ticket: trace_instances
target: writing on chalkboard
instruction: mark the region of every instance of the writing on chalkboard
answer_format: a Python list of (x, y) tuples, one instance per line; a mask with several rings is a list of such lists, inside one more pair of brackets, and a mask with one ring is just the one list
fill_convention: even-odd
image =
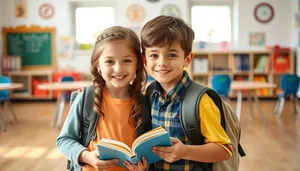
[(55, 29), (48, 28), (46, 29), (38, 27), (30, 27), (32, 28), (23, 27), (19, 28), (15, 28), (3, 29), (4, 37), (3, 43), (4, 45), (4, 54), (2, 55), (9, 56), (21, 56), (22, 64), (22, 68), (31, 67), (42, 67), (55, 68), (55, 39), (54, 41), (55, 35)]

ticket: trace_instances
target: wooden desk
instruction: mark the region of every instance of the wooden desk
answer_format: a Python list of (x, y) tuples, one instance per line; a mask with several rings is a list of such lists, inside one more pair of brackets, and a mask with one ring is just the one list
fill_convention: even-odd
[(236, 113), (239, 119), (240, 119), (241, 108), (242, 102), (242, 91), (246, 90), (248, 93), (248, 97), (249, 107), (250, 113), (253, 118), (254, 114), (253, 116), (252, 100), (251, 102), (252, 98), (253, 98), (256, 104), (257, 109), (263, 123), (264, 124), (266, 124), (262, 111), (259, 104), (259, 100), (256, 94), (256, 90), (263, 88), (274, 88), (278, 85), (271, 83), (266, 83), (250, 81), (234, 81), (232, 82), (231, 83), (231, 90), (234, 91), (238, 91), (237, 96), (237, 106)]
[[(21, 83), (0, 83), (0, 90), (12, 90), (16, 89), (23, 88), (23, 84)], [(11, 101), (8, 99), (5, 104), (5, 105), (8, 110), (6, 111), (10, 113), (8, 113), (7, 114), (10, 120), (10, 124), (12, 122), (11, 115), (9, 114), (12, 114), (16, 121), (17, 119), (17, 118), (13, 109), (12, 108)], [(0, 117), (0, 125), (3, 132), (6, 132), (6, 129), (1, 117), (1, 114)]]
[(57, 90), (61, 92), (60, 96), (57, 101), (55, 113), (53, 115), (51, 125), (53, 127), (60, 127), (62, 120), (63, 111), (65, 103), (65, 97), (66, 91), (70, 91), (75, 90), (88, 86), (92, 85), (92, 82), (88, 81), (73, 81), (69, 82), (65, 82), (47, 83), (38, 85), (38, 89), (45, 90)]

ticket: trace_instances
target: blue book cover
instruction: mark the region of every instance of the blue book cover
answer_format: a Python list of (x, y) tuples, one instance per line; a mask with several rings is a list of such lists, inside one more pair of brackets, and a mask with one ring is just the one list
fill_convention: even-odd
[(137, 164), (137, 162), (141, 160), (142, 157), (145, 157), (149, 165), (150, 164), (151, 164), (162, 159), (154, 153), (152, 152), (152, 148), (155, 146), (171, 146), (172, 144), (171, 142), (169, 133), (164, 130), (162, 127), (155, 129), (144, 134), (138, 137), (134, 142), (132, 146), (132, 149), (125, 144), (121, 142), (116, 141), (107, 139), (102, 139), (98, 145), (97, 146), (100, 160), (106, 160), (118, 158), (119, 160), (120, 161), (116, 164), (119, 166), (126, 168), (123, 164), (125, 160), (129, 161), (133, 164)]

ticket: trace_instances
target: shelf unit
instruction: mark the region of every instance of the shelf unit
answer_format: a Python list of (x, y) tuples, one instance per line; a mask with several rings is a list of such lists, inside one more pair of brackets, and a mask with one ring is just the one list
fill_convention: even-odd
[(45, 94), (43, 95), (34, 94), (33, 85), (33, 80), (44, 81), (48, 82), (52, 82), (52, 77), (53, 71), (48, 71), (44, 70), (42, 71), (30, 70), (28, 71), (22, 71), (10, 72), (8, 75), (11, 79), (12, 82), (19, 83), (21, 83), (25, 86), (21, 89), (13, 90), (11, 93), (11, 99), (28, 99), (26, 100), (33, 99), (51, 99), (53, 98), (53, 94), (52, 91), (48, 91), (46, 95)]
[[(259, 97), (278, 97), (278, 93), (282, 91), (279, 89), (280, 85), (280, 77), (284, 74), (294, 74), (294, 54), (292, 50), (283, 50), (277, 51), (267, 50), (265, 51), (202, 51), (194, 52), (194, 58), (192, 63), (187, 69), (192, 79), (202, 84), (206, 85), (210, 84), (211, 77), (215, 74), (228, 74), (232, 80), (244, 80), (257, 81), (268, 82), (277, 84), (277, 88), (258, 90), (257, 92)], [(277, 57), (282, 55), (289, 61), (289, 66), (284, 69), (282, 68), (278, 71), (278, 66), (279, 65), (275, 66), (275, 62), (278, 58)], [(230, 92), (230, 97), (236, 97), (236, 92)], [(248, 66), (244, 65), (245, 62)], [(247, 95), (245, 91), (245, 95)]]

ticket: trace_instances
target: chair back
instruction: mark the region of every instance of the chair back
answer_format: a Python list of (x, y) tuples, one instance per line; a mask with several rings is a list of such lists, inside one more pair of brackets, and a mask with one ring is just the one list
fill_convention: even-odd
[[(4, 100), (9, 98), (9, 95), (10, 91), (8, 90), (0, 90), (0, 100)], [(0, 84), (3, 83), (11, 83), (11, 81), (9, 77), (5, 76), (0, 76)]]
[(296, 74), (286, 74), (282, 76), (281, 75), (281, 79), (280, 81), (282, 90), (283, 90), (285, 96), (292, 95), (296, 95), (297, 92), (299, 88), (300, 79), (299, 78)]
[(213, 89), (221, 96), (228, 97), (230, 89), (231, 79), (228, 75), (223, 75), (219, 74), (217, 75), (213, 75), (211, 80), (212, 86)]
[(71, 76), (63, 76), (60, 80), (60, 82), (69, 82), (74, 81), (74, 78)]

